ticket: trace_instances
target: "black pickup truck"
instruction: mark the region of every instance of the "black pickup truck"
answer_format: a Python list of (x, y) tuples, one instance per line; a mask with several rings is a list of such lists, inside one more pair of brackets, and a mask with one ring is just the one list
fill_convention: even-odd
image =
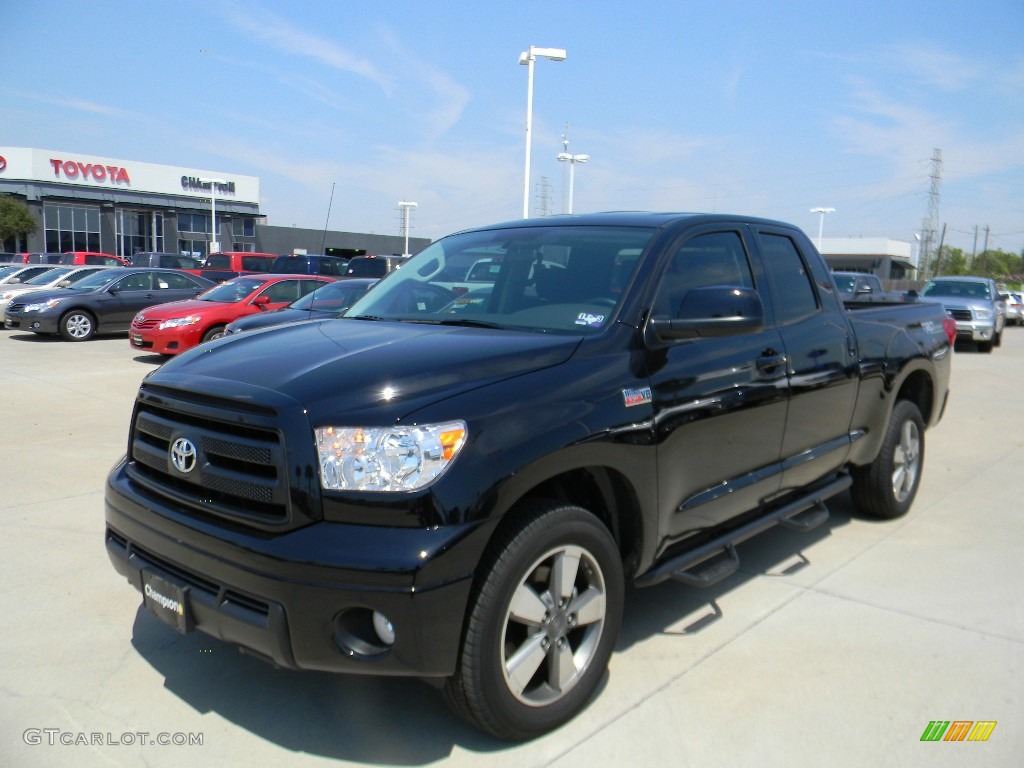
[[(693, 587), (712, 584), (737, 570), (736, 544), (774, 525), (807, 531), (827, 520), (826, 500), (848, 488), (864, 514), (891, 519), (907, 512), (922, 480), (925, 430), (938, 423), (947, 402), (952, 349), (941, 305), (926, 303), (844, 310), (824, 261), (801, 230), (780, 222), (722, 215), (614, 213), (526, 220), (457, 233), (432, 244), (373, 288), (340, 319), (297, 324), (225, 338), (171, 360), (144, 380), (136, 398), (125, 459), (110, 472), (106, 488), (106, 549), (116, 569), (142, 593), (144, 606), (183, 633), (196, 628), (284, 668), (425, 678), (441, 686), (450, 705), (473, 725), (502, 738), (527, 739), (564, 723), (585, 706), (604, 674), (621, 622), (626, 582), (643, 587), (672, 578)], [(492, 259), (494, 280), (457, 294), (439, 284), (448, 266)]]

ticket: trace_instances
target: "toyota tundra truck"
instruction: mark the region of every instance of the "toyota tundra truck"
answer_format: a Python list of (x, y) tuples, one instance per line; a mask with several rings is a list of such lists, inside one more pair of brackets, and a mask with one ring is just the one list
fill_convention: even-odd
[[(584, 707), (602, 681), (622, 622), (625, 585), (646, 586), (672, 579), (694, 588), (714, 584), (738, 569), (737, 544), (775, 525), (806, 532), (827, 521), (829, 499), (848, 489), (863, 514), (892, 519), (907, 513), (923, 480), (925, 433), (940, 421), (949, 393), (952, 341), (941, 305), (926, 302), (845, 310), (825, 262), (801, 230), (777, 221), (714, 214), (609, 213), (517, 221), (455, 233), (430, 245), (356, 301), (343, 318), (292, 324), (226, 338), (180, 355), (146, 377), (136, 396), (125, 456), (110, 472), (105, 489), (105, 547), (115, 569), (141, 593), (144, 607), (179, 632), (201, 631), (283, 668), (340, 673), (408, 676), (434, 681), (456, 713), (497, 738), (525, 740), (564, 724)], [(493, 260), (492, 280), (458, 294), (440, 284), (450, 261)]]

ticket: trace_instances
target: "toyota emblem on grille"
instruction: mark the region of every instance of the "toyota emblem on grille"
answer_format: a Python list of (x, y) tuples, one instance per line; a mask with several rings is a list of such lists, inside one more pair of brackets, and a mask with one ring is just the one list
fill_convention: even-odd
[(192, 471), (196, 465), (197, 453), (195, 445), (188, 439), (183, 437), (179, 437), (173, 442), (170, 452), (170, 458), (173, 465), (179, 472), (186, 474)]

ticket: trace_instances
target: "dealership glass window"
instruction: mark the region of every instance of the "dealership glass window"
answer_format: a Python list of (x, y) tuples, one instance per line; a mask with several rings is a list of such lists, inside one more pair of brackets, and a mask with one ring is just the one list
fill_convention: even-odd
[(159, 212), (122, 209), (117, 211), (115, 218), (117, 255), (128, 258), (134, 253), (146, 251), (163, 252), (163, 214)]
[(206, 214), (179, 213), (177, 217), (177, 227), (179, 232), (194, 233), (203, 233), (208, 234), (210, 231), (210, 217)]
[(255, 252), (255, 243), (237, 242), (233, 242), (232, 247), (232, 251), (237, 252)]
[(178, 252), (185, 255), (190, 255), (205, 258), (209, 255), (209, 241), (205, 239), (201, 240), (197, 240), (184, 238), (179, 238), (178, 243)]
[(255, 224), (253, 219), (249, 218), (235, 218), (232, 222), (232, 232), (235, 237), (255, 237)]
[(46, 248), (46, 252), (87, 251), (101, 251), (100, 228), (100, 216), (98, 207), (66, 205), (44, 204), (43, 208)]

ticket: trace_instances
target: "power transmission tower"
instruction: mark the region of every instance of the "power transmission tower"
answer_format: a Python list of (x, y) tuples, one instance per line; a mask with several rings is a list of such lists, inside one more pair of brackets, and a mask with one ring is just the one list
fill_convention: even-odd
[(402, 214), (401, 235), (404, 239), (404, 245), (403, 256), (409, 256), (409, 249), (408, 245), (410, 225), (410, 209), (417, 207), (417, 202), (400, 201), (398, 204), (401, 210)]
[(548, 177), (543, 176), (538, 184), (538, 201), (539, 215), (545, 217), (551, 215), (551, 186)]
[(922, 248), (924, 256), (922, 279), (927, 277), (930, 265), (932, 244), (934, 240), (938, 223), (942, 164), (942, 152), (940, 148), (935, 148), (931, 159), (930, 186), (928, 208), (928, 215), (922, 222)]

